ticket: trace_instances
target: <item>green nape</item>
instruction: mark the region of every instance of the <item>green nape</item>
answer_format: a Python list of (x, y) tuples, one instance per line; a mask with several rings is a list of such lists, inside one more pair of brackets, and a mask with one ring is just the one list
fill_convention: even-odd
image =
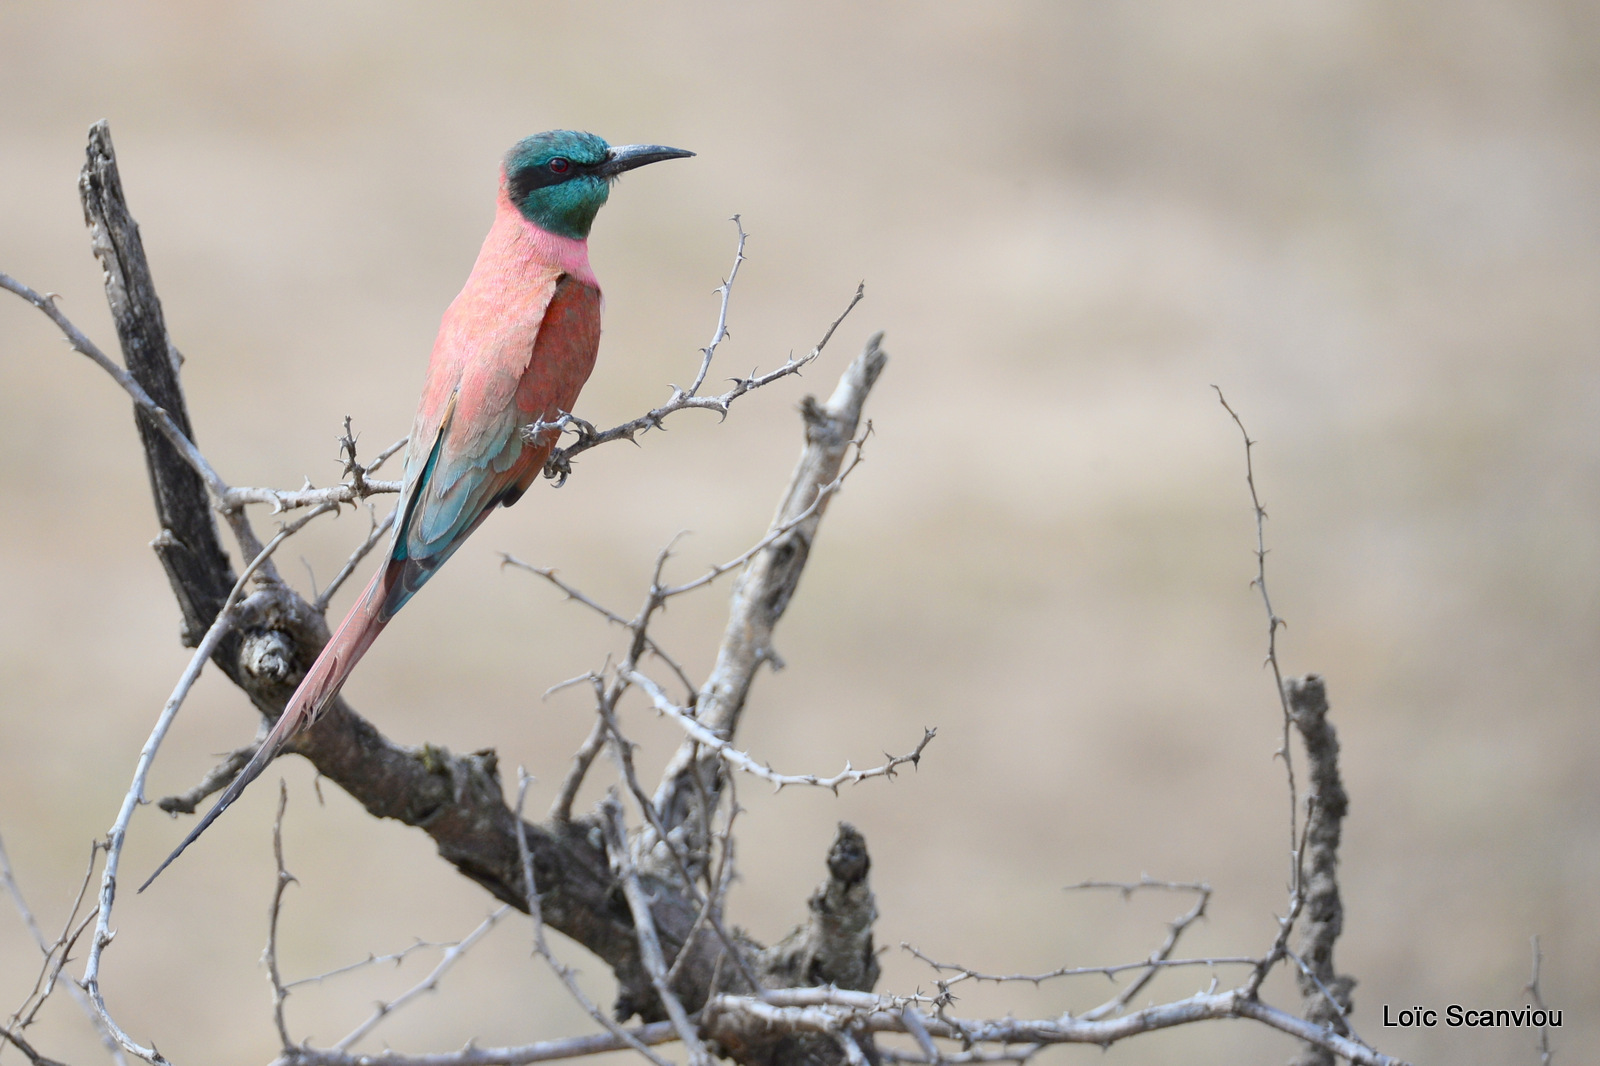
[(610, 146), (601, 137), (585, 132), (558, 130), (535, 134), (517, 143), (504, 158), (510, 199), (528, 220), (554, 234), (580, 240), (587, 238), (596, 215), (609, 196), (609, 177), (601, 171)]

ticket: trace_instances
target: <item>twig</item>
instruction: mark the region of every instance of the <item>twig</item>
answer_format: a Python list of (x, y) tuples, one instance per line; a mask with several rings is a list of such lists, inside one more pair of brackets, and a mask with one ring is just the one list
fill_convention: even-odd
[(711, 751), (732, 767), (771, 783), (777, 792), (788, 786), (813, 786), (837, 792), (843, 784), (856, 784), (875, 777), (894, 778), (899, 767), (908, 764), (917, 767), (924, 750), (938, 732), (926, 727), (923, 737), (911, 752), (898, 756), (886, 756), (888, 761), (878, 766), (862, 770), (853, 768), (847, 762), (845, 769), (831, 777), (823, 777), (813, 774), (789, 775), (778, 773), (714, 734), (683, 708), (674, 705), (664, 691), (646, 675), (630, 670), (627, 678), (647, 694), (657, 712), (677, 723), (692, 741)]
[(395, 952), (383, 955), (371, 953), (365, 958), (318, 974), (285, 982), (284, 989), (291, 990), (302, 985), (317, 984), (338, 976), (371, 966), (394, 962), (398, 968), (411, 954), (421, 951), (438, 948), (448, 949), (458, 946), (462, 941), (440, 942), (425, 941), (418, 939), (412, 944)]
[(250, 614), (252, 603), (261, 592), (242, 602), (238, 600), (251, 576), (270, 559), (271, 554), (290, 532), (281, 530), (240, 574), (216, 618), (200, 642), (139, 755), (134, 776), (106, 842), (106, 860), (102, 871), (97, 922), (82, 982), (99, 1018), (124, 1051), (157, 1066), (167, 1066), (167, 1060), (153, 1047), (146, 1048), (130, 1038), (110, 1016), (100, 989), (99, 971), (102, 954), (114, 936), (110, 926), (122, 850), (128, 825), (137, 806), (144, 802), (144, 784), (160, 746), (176, 714), (212, 652), (241, 616)]
[[(97, 912), (92, 910), (80, 921), (77, 917), (93, 877), (96, 858), (100, 849), (99, 842), (92, 843), (88, 862), (76, 896), (65, 920), (61, 932), (53, 943), (47, 941), (17, 882), (2, 840), (0, 840), (0, 884), (4, 884), (23, 922), (44, 957), (34, 988), (29, 997), (11, 1016), (7, 1029), (27, 1028), (56, 987), (62, 970), (70, 960), (71, 950)], [(125, 1066), (125, 1056), (97, 1015), (85, 992), (70, 979), (64, 986), (93, 1026), (102, 1043), (118, 1066)]]
[[(1123, 1010), (1142, 989), (1146, 987), (1160, 969), (1166, 967), (1181, 937), (1188, 927), (1205, 915), (1212, 889), (1207, 884), (1199, 883), (1181, 886), (1196, 893), (1197, 898), (1191, 909), (1170, 923), (1168, 934), (1163, 942), (1146, 960), (1147, 969), (1116, 996), (1082, 1016), (1091, 1021)], [(1156, 882), (1144, 877), (1135, 887), (1148, 887), (1154, 885), (1170, 889), (1176, 883)], [(1124, 888), (1124, 898), (1131, 894)]]
[(1253, 448), (1257, 442), (1250, 437), (1239, 415), (1228, 403), (1220, 387), (1213, 385), (1221, 405), (1239, 429), (1244, 444), (1246, 464), (1246, 479), (1256, 526), (1256, 547), (1257, 573), (1251, 584), (1259, 591), (1268, 619), (1267, 653), (1265, 663), (1271, 670), (1282, 713), (1282, 728), (1279, 755), (1284, 761), (1289, 801), (1290, 889), (1291, 899), (1289, 913), (1281, 920), (1278, 940), (1266, 958), (1266, 963), (1252, 979), (1251, 989), (1258, 988), (1270, 967), (1283, 957), (1303, 891), (1303, 874), (1298, 823), (1299, 804), (1291, 743), (1291, 711), (1277, 654), (1276, 638), (1278, 629), (1286, 624), (1274, 611), (1266, 583), (1264, 525), (1268, 516), (1260, 500), (1254, 479)]
[(346, 562), (324, 590), (313, 600), (312, 607), (320, 614), (325, 614), (332, 597), (351, 575), (360, 563), (391, 528), (395, 520), (395, 511), (390, 511), (381, 521), (375, 522), (367, 538), (351, 553)]
[(666, 981), (666, 965), (650, 908), (650, 901), (644, 890), (627, 845), (627, 834), (620, 805), (613, 794), (602, 807), (603, 823), (610, 857), (634, 920), (641, 961), (664, 1008), (688, 1051), (693, 1066), (709, 1066), (710, 1059), (682, 1005)]
[[(1111, 976), (1140, 969), (1179, 968), (1199, 966), (1212, 967), (1223, 965), (1253, 965), (1259, 960), (1248, 956), (1227, 956), (1173, 959), (1167, 958), (1149, 958), (1136, 962), (1098, 966), (1061, 967), (1055, 970), (1035, 973), (993, 974), (979, 971), (960, 964), (938, 962), (910, 944), (902, 942), (901, 948), (938, 971), (955, 973), (955, 977), (939, 980), (940, 987), (949, 987), (967, 980), (983, 983), (1027, 983), (1036, 986), (1055, 979), (1090, 975)], [(1088, 1013), (1080, 1017), (1093, 1019)]]
[[(535, 566), (506, 553), (502, 553), (502, 568), (507, 566), (523, 570), (544, 578), (564, 594), (567, 598), (591, 609), (613, 624), (629, 629), (634, 631), (636, 620), (627, 618), (599, 603), (580, 590), (563, 580), (555, 569)], [(645, 646), (648, 651), (667, 665), (689, 692), (693, 693), (694, 687), (683, 667), (652, 638), (645, 635)]]
[(1209, 884), (1202, 882), (1186, 882), (1152, 878), (1145, 874), (1137, 882), (1124, 882), (1101, 880), (1087, 880), (1066, 886), (1066, 891), (1074, 891), (1107, 889), (1119, 892), (1125, 900), (1129, 899), (1139, 891), (1148, 890), (1156, 890), (1199, 893), (1208, 897), (1212, 890)]
[(346, 1051), (390, 1016), (424, 994), (435, 991), (444, 974), (479, 941), (484, 938), (511, 909), (509, 905), (503, 905), (487, 917), (468, 935), (449, 947), (434, 968), (418, 983), (394, 999), (377, 1005), (372, 1015), (334, 1045), (337, 1051)]
[(677, 1034), (670, 1022), (662, 1021), (627, 1029), (511, 1047), (488, 1048), (469, 1045), (455, 1052), (415, 1055), (407, 1055), (390, 1050), (355, 1055), (331, 1050), (299, 1048), (287, 1052), (272, 1066), (523, 1066), (530, 1063), (562, 1060), (634, 1048), (643, 1048), (677, 1041)]
[[(944, 1015), (918, 1020), (932, 1037), (958, 1041), (968, 1048), (980, 1044), (1016, 1045), (1078, 1043), (1106, 1045), (1146, 1032), (1212, 1019), (1247, 1018), (1328, 1049), (1360, 1066), (1403, 1066), (1401, 1061), (1366, 1048), (1345, 1037), (1263, 1003), (1239, 989), (1222, 992), (1198, 994), (1176, 1002), (1155, 1005), (1111, 1019), (1089, 1020), (1067, 1017), (1051, 1020), (994, 1019), (965, 1020)], [(846, 1027), (863, 1032), (909, 1032), (904, 1012), (917, 1001), (913, 997), (899, 998), (828, 988), (772, 990), (759, 997), (723, 995), (713, 997), (702, 1012), (702, 1027), (713, 1039), (736, 1039), (740, 1031), (757, 1024), (766, 1032), (835, 1033)]]
[(572, 805), (589, 769), (605, 742), (607, 733), (603, 720), (597, 720), (588, 736), (573, 757), (573, 764), (565, 778), (548, 816), (553, 823), (560, 825), (570, 824)]
[(378, 481), (364, 479), (360, 484), (344, 483), (323, 488), (307, 487), (297, 490), (285, 490), (257, 487), (228, 488), (221, 498), (219, 509), (226, 513), (236, 512), (251, 504), (267, 504), (276, 513), (308, 507), (326, 508), (330, 505), (353, 504), (373, 495), (399, 493), (403, 483), (399, 481)]
[(536, 443), (552, 430), (574, 429), (578, 440), (566, 447), (553, 449), (546, 463), (544, 475), (562, 484), (571, 472), (571, 460), (581, 453), (599, 445), (622, 439), (632, 440), (638, 435), (651, 429), (661, 427), (666, 417), (679, 411), (691, 409), (712, 410), (725, 417), (732, 403), (743, 395), (800, 371), (818, 358), (837, 328), (864, 296), (864, 286), (859, 286), (847, 306), (830, 326), (819, 343), (803, 356), (797, 357), (791, 354), (784, 364), (765, 374), (753, 374), (735, 380), (732, 387), (722, 394), (702, 397), (673, 385), (672, 396), (667, 402), (637, 418), (606, 430), (596, 430), (592, 424), (570, 413), (564, 413), (552, 421), (539, 420), (523, 428), (525, 441)]
[(208, 772), (196, 786), (181, 794), (165, 797), (157, 801), (157, 807), (170, 814), (193, 814), (201, 802), (211, 795), (227, 787), (248, 762), (258, 749), (261, 741), (266, 736), (266, 729), (261, 729), (256, 738), (249, 743), (234, 750)]
[(720, 297), (719, 311), (711, 340), (702, 351), (703, 357), (701, 365), (691, 386), (687, 391), (689, 395), (696, 395), (705, 381), (718, 346), (728, 335), (727, 324), (729, 303), (733, 286), (741, 265), (745, 261), (744, 250), (748, 235), (743, 229), (740, 215), (736, 214), (730, 220), (735, 224), (738, 237), (735, 259), (728, 275), (715, 291)]
[[(526, 825), (522, 817), (530, 777), (519, 766), (519, 788), (515, 810), (516, 832), (527, 900), (527, 910), (532, 922), (535, 952), (541, 956), (579, 1004), (614, 1039), (638, 1052), (657, 1066), (673, 1066), (632, 1032), (621, 1027), (594, 1003), (577, 983), (572, 969), (559, 961), (548, 946), (536, 881), (532, 854), (528, 847)], [(666, 1030), (676, 1037), (676, 1023), (669, 1023)], [(617, 1045), (596, 1048), (596, 1050), (617, 1050)], [(535, 1060), (522, 1058), (519, 1062)]]
[(285, 888), (296, 880), (286, 869), (283, 850), (282, 827), (287, 805), (287, 785), (280, 778), (280, 794), (273, 830), (273, 848), (276, 865), (275, 887), (269, 912), (268, 938), (263, 955), (273, 993), (273, 1016), (282, 1047), (287, 1049), (294, 1046), (285, 1022), (284, 1007), (289, 991), (282, 981), (277, 956), (277, 940), (278, 924)]

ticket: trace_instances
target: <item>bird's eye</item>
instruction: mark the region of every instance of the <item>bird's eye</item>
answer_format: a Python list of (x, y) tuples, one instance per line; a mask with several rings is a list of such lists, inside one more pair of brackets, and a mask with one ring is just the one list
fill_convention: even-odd
[(556, 174), (562, 174), (567, 172), (570, 168), (570, 161), (563, 157), (554, 157), (549, 161), (548, 166), (549, 171)]

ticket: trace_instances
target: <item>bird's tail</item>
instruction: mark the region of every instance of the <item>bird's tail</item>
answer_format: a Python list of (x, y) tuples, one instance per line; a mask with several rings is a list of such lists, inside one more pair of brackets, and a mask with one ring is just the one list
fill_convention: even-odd
[(386, 625), (391, 612), (382, 610), (400, 566), (392, 560), (380, 568), (302, 680), (285, 709), (256, 752), (197, 825), (138, 890), (142, 892), (241, 795), (279, 753), (291, 737), (313, 724), (333, 701), (351, 671)]

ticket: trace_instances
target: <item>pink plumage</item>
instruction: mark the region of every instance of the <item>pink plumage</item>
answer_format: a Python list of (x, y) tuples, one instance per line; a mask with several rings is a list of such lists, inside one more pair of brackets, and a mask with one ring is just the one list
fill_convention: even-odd
[(390, 619), (497, 506), (513, 504), (539, 475), (558, 434), (550, 432), (535, 445), (522, 440), (522, 427), (571, 410), (594, 365), (600, 334), (601, 293), (588, 261), (587, 228), (617, 173), (645, 163), (693, 154), (657, 146), (610, 147), (592, 135), (556, 131), (519, 142), (501, 172), (495, 219), (465, 285), (443, 316), (405, 456), (403, 486), (387, 558), (306, 674), (266, 740), (212, 808), (144, 885), (141, 892), (257, 778), (292, 736), (316, 722)]

